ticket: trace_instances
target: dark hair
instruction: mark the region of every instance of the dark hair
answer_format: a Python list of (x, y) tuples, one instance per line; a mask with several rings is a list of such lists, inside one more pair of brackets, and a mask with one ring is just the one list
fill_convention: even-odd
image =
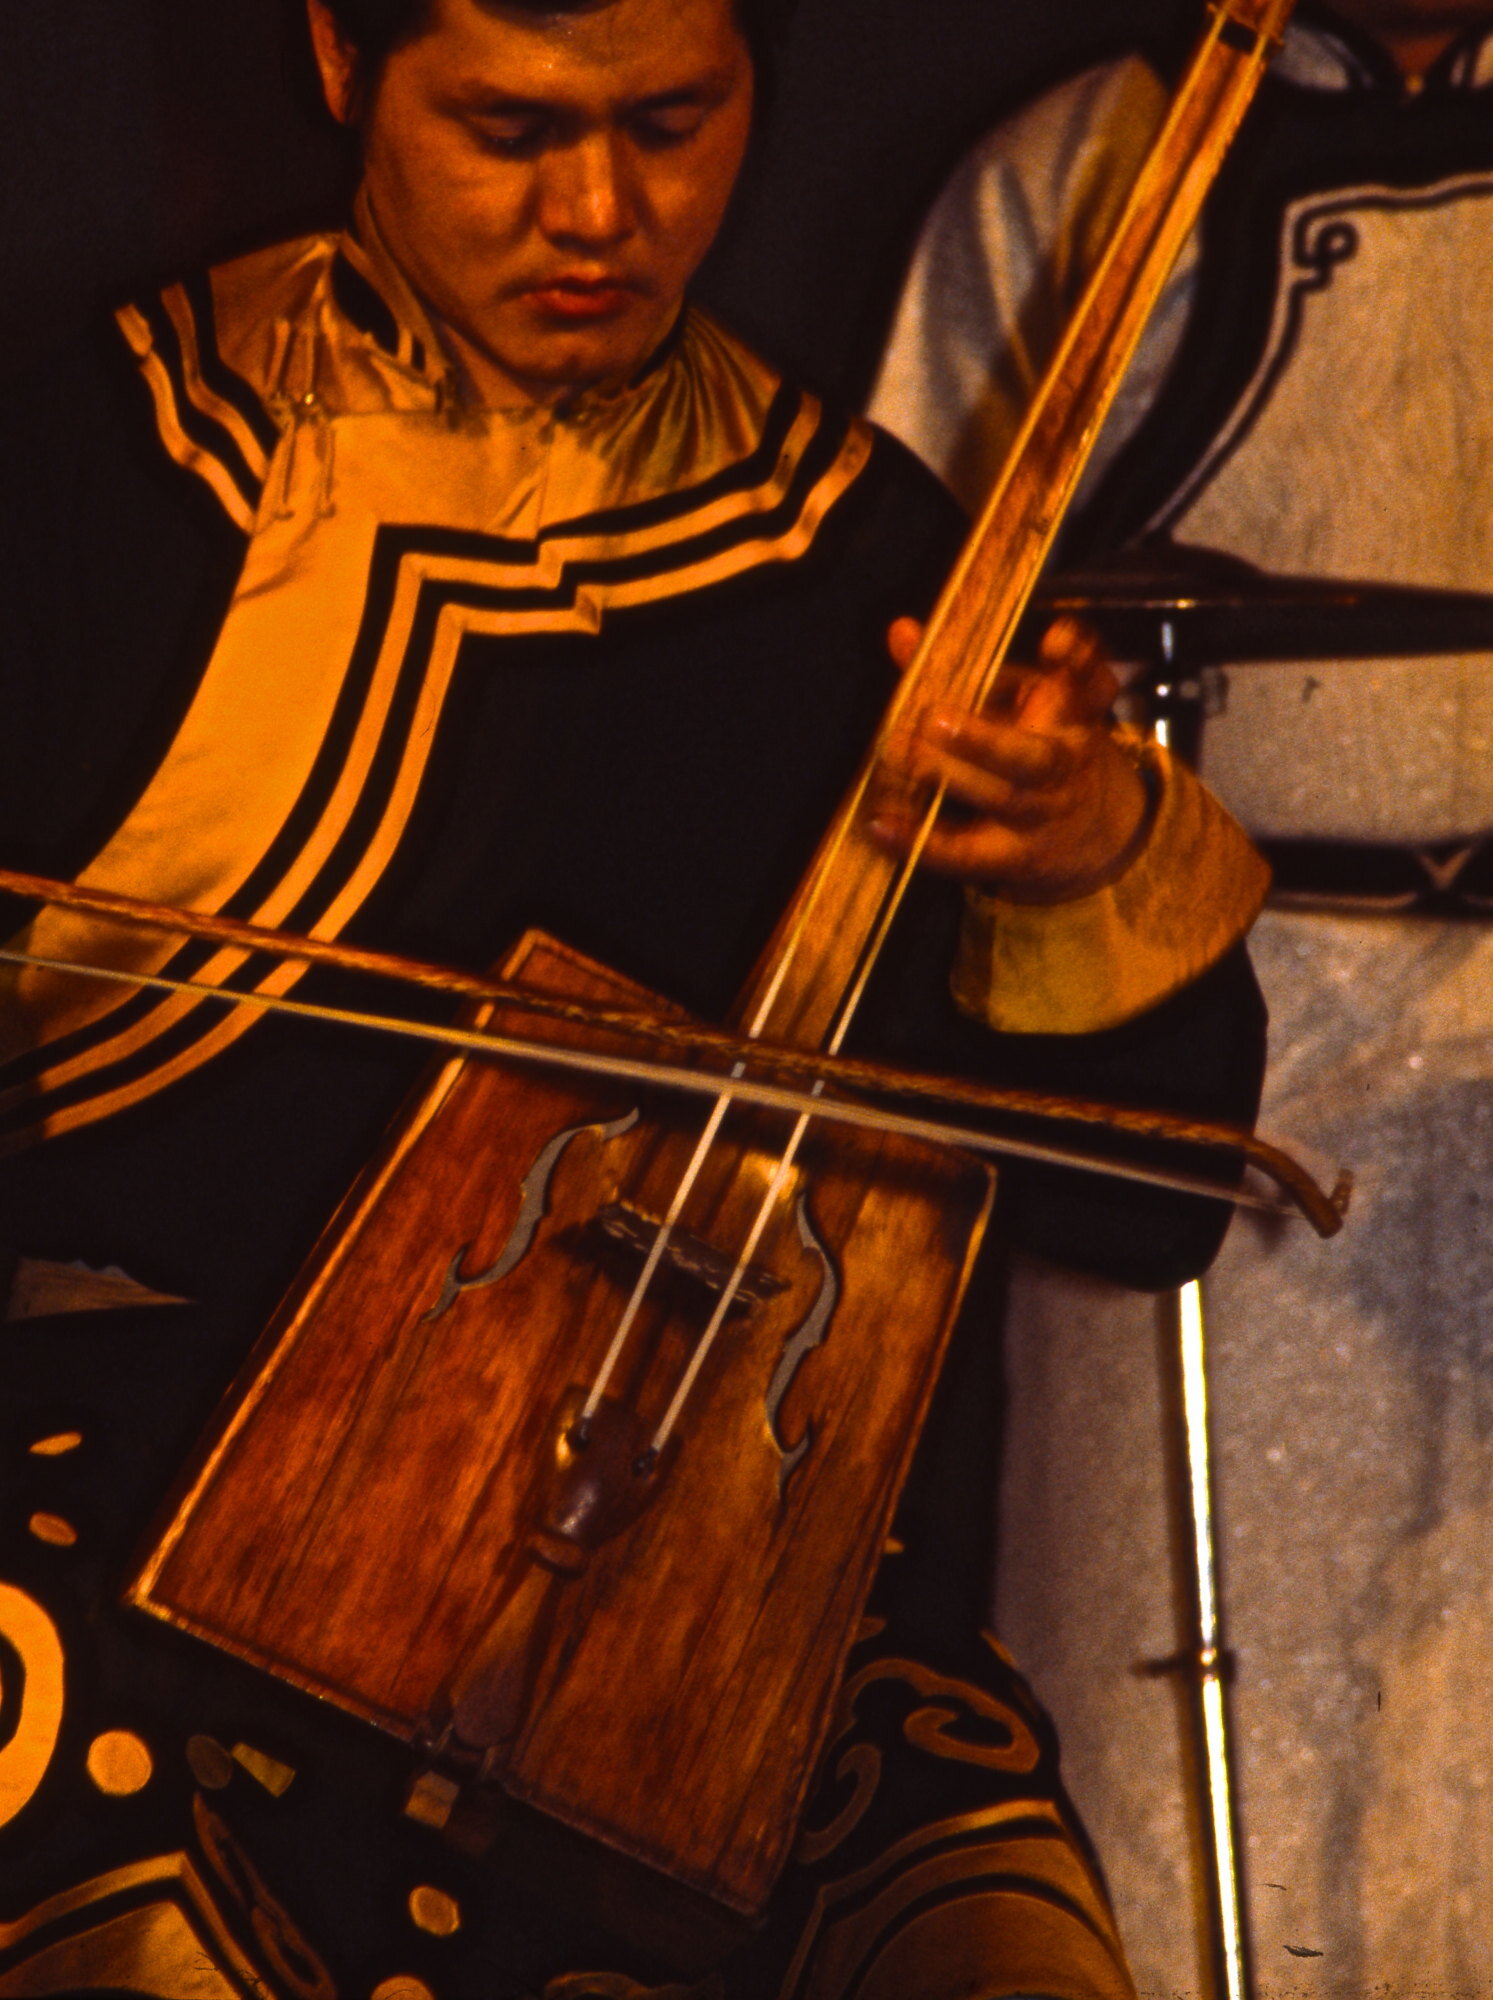
[[(427, 20), (432, 0), (325, 0), (343, 37), (356, 53), (360, 85), (364, 91), (375, 82), (386, 58), (395, 48), (419, 35)], [(776, 57), (795, 0), (731, 0), (737, 21), (750, 50), (757, 79), (759, 103), (770, 93)], [(611, 0), (477, 0), (477, 5), (540, 15), (555, 15), (586, 11), (608, 4)]]

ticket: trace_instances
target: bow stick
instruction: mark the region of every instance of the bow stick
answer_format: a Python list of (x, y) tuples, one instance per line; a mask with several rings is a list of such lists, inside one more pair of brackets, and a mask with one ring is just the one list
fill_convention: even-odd
[(569, 1048), (471, 1027), (448, 1026), (1, 949), (0, 962), (390, 1033), (491, 1057), (548, 1064), (827, 1120), (975, 1150), (1078, 1168), (1281, 1213), (1299, 1212), (1323, 1238), (1340, 1231), (1352, 1181), (1342, 1174), (1329, 1195), (1291, 1155), (1242, 1128), (1170, 1114), (974, 1082), (748, 1039), (702, 1024), (557, 998), (523, 985), (329, 940), (318, 939), (22, 872), (0, 869), (0, 893), (81, 910), (143, 928), (395, 980), (701, 1056), (713, 1056), (822, 1086), (831, 1082), (863, 1091), (1110, 1131), (1137, 1139), (1207, 1147), (1239, 1154), (1274, 1184), (1290, 1206), (1205, 1177), (1108, 1157), (1076, 1146), (1034, 1141), (957, 1126), (738, 1076), (725, 1076), (651, 1059)]

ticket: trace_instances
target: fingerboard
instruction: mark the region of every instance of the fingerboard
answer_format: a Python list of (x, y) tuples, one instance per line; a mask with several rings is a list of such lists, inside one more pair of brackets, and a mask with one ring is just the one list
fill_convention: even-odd
[(1155, 143), (1137, 175), (1114, 232), (1045, 375), (988, 501), (961, 554), (863, 765), (733, 1015), (744, 1032), (810, 1048), (836, 1043), (899, 895), (904, 865), (876, 843), (868, 828), (877, 807), (875, 772), (888, 737), (934, 706), (976, 711), (988, 697), (1148, 319), (1186, 241), (1288, 19), (1294, 0), (1235, 0), (1213, 9)]

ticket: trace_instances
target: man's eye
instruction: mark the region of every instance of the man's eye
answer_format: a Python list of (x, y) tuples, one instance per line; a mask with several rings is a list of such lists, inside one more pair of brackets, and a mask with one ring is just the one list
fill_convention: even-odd
[(704, 107), (693, 104), (660, 107), (637, 113), (631, 122), (634, 137), (642, 146), (664, 148), (683, 143), (694, 136), (703, 122), (705, 114)]
[(498, 114), (484, 117), (474, 123), (477, 136), (485, 148), (505, 158), (525, 158), (539, 151), (544, 144), (547, 134), (546, 121), (538, 117), (520, 114)]

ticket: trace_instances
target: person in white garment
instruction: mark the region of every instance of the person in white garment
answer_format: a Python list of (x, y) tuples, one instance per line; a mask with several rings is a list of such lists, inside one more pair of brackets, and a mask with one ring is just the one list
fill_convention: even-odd
[[(1273, 856), (1279, 895), (1254, 935), (1273, 1020), (1268, 1124), (1354, 1166), (1360, 1183), (1345, 1238), (1325, 1250), (1297, 1230), (1237, 1224), (1205, 1292), (1215, 1362), (1214, 1423), (1251, 1937), (1260, 1983), (1346, 1995), (1493, 1991), (1493, 1172), (1493, 658), (1439, 658), (1235, 668), (1203, 739), (1202, 772)], [(1232, 553), (1274, 571), (1493, 590), (1493, 7), (1456, 0), (1305, 0), (1136, 358), (1091, 470), (1064, 553), (1072, 561), (1159, 535)], [(1028, 1267), (1011, 1311), (1009, 1439), (997, 1597), (999, 1627), (1034, 1670), (1060, 1722), (1070, 1783), (1104, 1856), (1140, 1990), (1193, 1992), (1203, 1986), (1176, 1683), (1135, 1670), (1177, 1647), (1164, 1475), (1163, 1368), (1152, 1311), (1100, 1287)], [(952, 176), (919, 240), (871, 406), (973, 507), (984, 493), (1166, 104), (1166, 65), (1134, 55), (1078, 75), (980, 141)]]

